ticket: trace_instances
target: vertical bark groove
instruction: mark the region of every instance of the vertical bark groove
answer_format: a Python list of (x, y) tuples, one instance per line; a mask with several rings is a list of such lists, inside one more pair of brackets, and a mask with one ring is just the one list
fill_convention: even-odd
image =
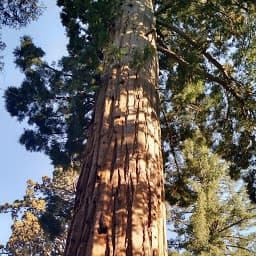
[[(113, 61), (112, 56), (105, 56), (104, 75), (102, 80), (103, 86), (98, 98), (95, 110), (94, 122), (89, 134), (82, 172), (78, 182), (74, 214), (67, 241), (65, 256), (153, 256), (167, 256), (165, 229), (165, 214), (161, 148), (157, 85), (158, 77), (158, 64), (154, 33), (147, 33), (155, 26), (152, 3), (150, 0), (123, 0), (122, 14), (116, 23), (114, 32), (112, 36), (112, 42), (115, 47), (127, 49), (127, 54), (122, 59)], [(144, 51), (149, 45), (155, 50), (148, 60), (143, 57)], [(141, 56), (142, 66), (134, 65), (136, 54)]]

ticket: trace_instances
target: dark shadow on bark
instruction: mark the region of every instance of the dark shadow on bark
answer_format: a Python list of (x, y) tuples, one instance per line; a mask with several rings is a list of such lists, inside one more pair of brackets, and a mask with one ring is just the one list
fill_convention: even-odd
[[(90, 130), (87, 143), (84, 165), (77, 186), (77, 193), (74, 210), (74, 215), (67, 241), (65, 256), (87, 256), (92, 255), (95, 248), (99, 251), (98, 255), (129, 256), (142, 255), (142, 251), (147, 255), (162, 255), (159, 249), (161, 245), (156, 245), (157, 238), (154, 233), (164, 234), (165, 230), (161, 230), (160, 222), (164, 197), (162, 174), (162, 164), (159, 117), (159, 102), (157, 89), (158, 69), (156, 51), (150, 60), (144, 59), (145, 63), (141, 66), (131, 67), (131, 54), (134, 54), (136, 45), (142, 48), (137, 48), (143, 55), (145, 47), (150, 43), (145, 34), (145, 26), (141, 25), (141, 16), (132, 12), (133, 7), (132, 3), (129, 7), (134, 18), (132, 22), (140, 25), (131, 32), (137, 40), (135, 45), (129, 45), (129, 51), (120, 63), (112, 63), (105, 72), (102, 81), (103, 86), (99, 94), (95, 109), (94, 123)], [(124, 47), (127, 34), (123, 35), (119, 48)], [(143, 13), (152, 15), (152, 10), (144, 6)], [(117, 22), (115, 31), (119, 31), (113, 38), (121, 31)], [(130, 1), (135, 4), (143, 8), (139, 1)], [(131, 24), (127, 24), (126, 31), (131, 30)], [(145, 14), (143, 19), (152, 19)], [(148, 35), (154, 32), (146, 31)], [(154, 40), (151, 34), (150, 39)]]

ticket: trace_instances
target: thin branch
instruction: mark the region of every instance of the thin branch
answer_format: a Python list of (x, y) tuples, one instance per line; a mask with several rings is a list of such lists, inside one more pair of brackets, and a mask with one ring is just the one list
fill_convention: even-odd
[(179, 178), (181, 174), (181, 172), (178, 162), (176, 153), (173, 143), (172, 135), (170, 133), (171, 129), (169, 125), (169, 123), (167, 119), (165, 111), (162, 109), (161, 111), (163, 115), (165, 123), (166, 123), (167, 129), (168, 137), (170, 144), (171, 152), (172, 152), (175, 164), (178, 174)]
[(241, 219), (233, 223), (232, 223), (229, 225), (217, 231), (220, 233), (235, 226), (240, 224), (244, 221), (248, 220), (250, 218), (247, 217), (245, 217)]
[(226, 245), (226, 247), (238, 248), (244, 250), (249, 251), (247, 252), (253, 253), (253, 251), (247, 248), (241, 246), (235, 245)]
[(177, 55), (175, 52), (158, 44), (157, 47), (160, 52), (164, 53), (171, 58), (178, 62), (179, 64), (187, 66), (188, 64), (189, 66), (189, 62), (188, 62), (182, 58), (182, 56)]
[(233, 236), (224, 236), (224, 238), (233, 238), (247, 241), (248, 241), (252, 240), (247, 238), (246, 237), (234, 236)]
[(54, 68), (45, 63), (43, 63), (43, 67), (47, 68), (57, 73), (59, 73), (63, 75), (63, 76), (72, 77), (73, 77), (73, 75), (65, 73), (62, 71)]

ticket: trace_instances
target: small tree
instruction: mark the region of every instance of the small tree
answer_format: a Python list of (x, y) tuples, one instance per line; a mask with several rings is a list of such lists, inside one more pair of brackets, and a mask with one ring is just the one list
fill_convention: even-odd
[(46, 176), (42, 178), (42, 183), (38, 183), (28, 179), (26, 193), (22, 200), (17, 200), (11, 204), (6, 204), (1, 206), (0, 211), (4, 213), (10, 212), (13, 220), (12, 233), (7, 244), (6, 249), (11, 255), (23, 256), (24, 255), (40, 255), (44, 256), (51, 255), (62, 255), (64, 251), (68, 225), (71, 218), (71, 213), (73, 206), (75, 187), (78, 175), (74, 169), (70, 169), (63, 172), (61, 168), (56, 168), (51, 179)]
[[(197, 130), (191, 139), (186, 140), (182, 151), (185, 159), (183, 172), (189, 172), (191, 178), (187, 180), (187, 184), (197, 197), (194, 203), (187, 208), (172, 207), (170, 211), (170, 216), (169, 220), (173, 230), (177, 237), (173, 238), (169, 241), (169, 246), (176, 249), (176, 253), (173, 251), (170, 255), (211, 255), (215, 256), (230, 255), (244, 255), (253, 256), (255, 252), (256, 241), (255, 238), (255, 231), (250, 229), (255, 225), (256, 219), (256, 209), (255, 205), (251, 204), (245, 191), (241, 180), (236, 182), (231, 180), (227, 173), (229, 166), (215, 154), (210, 151), (202, 134)], [(178, 251), (186, 249), (187, 253), (177, 253)]]

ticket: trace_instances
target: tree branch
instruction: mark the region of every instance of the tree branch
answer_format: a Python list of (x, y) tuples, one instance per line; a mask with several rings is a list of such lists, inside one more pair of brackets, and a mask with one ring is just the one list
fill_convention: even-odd
[(228, 247), (237, 248), (248, 251), (248, 252), (253, 253), (253, 251), (247, 248), (241, 246), (235, 245), (225, 245)]
[[(238, 101), (239, 102), (243, 104), (243, 101), (240, 95), (238, 95), (234, 88), (230, 86), (230, 83), (223, 79), (219, 77), (215, 76), (208, 72), (202, 69), (200, 69), (199, 72), (203, 74), (208, 80), (210, 82), (216, 82), (221, 85), (237, 99)], [(157, 47), (159, 51), (165, 54), (169, 57), (176, 61), (180, 64), (186, 66), (190, 65), (189, 64), (189, 62), (188, 62), (171, 50), (162, 46), (158, 45)]]
[(238, 225), (244, 221), (249, 219), (247, 218), (249, 217), (245, 217), (241, 219), (233, 223), (232, 223), (229, 225), (217, 231), (220, 233), (234, 226)]
[(63, 75), (64, 76), (73, 77), (73, 75), (65, 73), (62, 71), (54, 68), (45, 63), (43, 63), (43, 67), (47, 68), (57, 73), (59, 73)]
[[(244, 85), (243, 84), (230, 75), (221, 63), (216, 60), (212, 55), (207, 52), (207, 49), (193, 39), (180, 29), (170, 24), (166, 24), (163, 20), (159, 19), (156, 21), (161, 25), (166, 27), (173, 31), (179, 35), (184, 39), (196, 50), (200, 53), (211, 63), (219, 70), (223, 77), (223, 79), (217, 77), (212, 75), (212, 74), (205, 72), (206, 77), (212, 81), (218, 82), (220, 84), (228, 91), (241, 103), (242, 103), (242, 98), (239, 94), (236, 89), (233, 85), (234, 83), (240, 87)], [(179, 62), (181, 64), (187, 64), (187, 61), (170, 50), (168, 49), (164, 49), (164, 47), (160, 47), (159, 50), (162, 51), (167, 54), (172, 58)]]
[(165, 54), (169, 57), (173, 59), (179, 63), (179, 64), (187, 66), (185, 65), (189, 65), (189, 62), (188, 62), (171, 50), (162, 46), (158, 44), (157, 47), (157, 49), (161, 52)]
[(181, 173), (177, 158), (177, 157), (174, 145), (173, 144), (173, 140), (171, 132), (171, 127), (170, 129), (169, 123), (167, 119), (166, 114), (163, 108), (161, 111), (163, 115), (164, 119), (167, 129), (168, 137), (167, 135), (170, 144), (170, 148), (173, 156), (175, 165), (178, 173), (179, 178), (181, 178)]

